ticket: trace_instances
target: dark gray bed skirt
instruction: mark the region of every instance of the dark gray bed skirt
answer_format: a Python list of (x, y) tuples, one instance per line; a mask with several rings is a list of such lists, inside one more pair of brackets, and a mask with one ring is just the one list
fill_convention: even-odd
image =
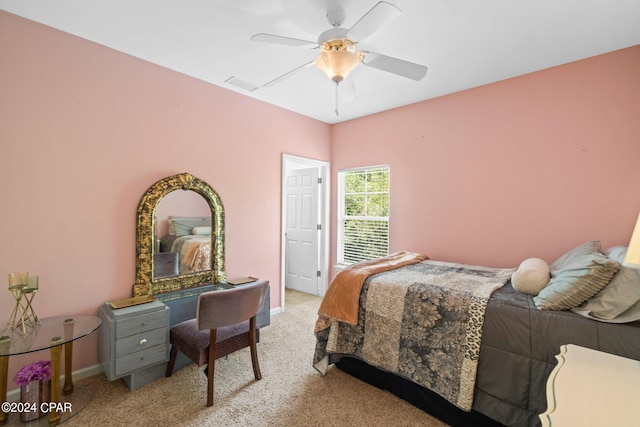
[(354, 358), (344, 357), (335, 364), (341, 370), (371, 385), (390, 392), (453, 427), (504, 427), (503, 425), (475, 411), (467, 412), (460, 409), (435, 393), (425, 388), (405, 379), (373, 367), (362, 361)]

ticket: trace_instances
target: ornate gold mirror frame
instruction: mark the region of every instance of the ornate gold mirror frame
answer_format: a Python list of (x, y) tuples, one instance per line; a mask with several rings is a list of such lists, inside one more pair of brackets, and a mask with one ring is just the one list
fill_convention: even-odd
[[(165, 293), (200, 286), (207, 284), (224, 282), (226, 278), (224, 263), (224, 208), (220, 198), (217, 193), (210, 185), (188, 173), (183, 173), (162, 179), (151, 186), (142, 197), (139, 203), (137, 211), (136, 246), (136, 280), (133, 286), (133, 296), (140, 296)], [(155, 212), (158, 203), (169, 193), (177, 189), (190, 190), (200, 194), (207, 202), (211, 210), (211, 249), (212, 263), (211, 270), (207, 270), (189, 274), (155, 279), (153, 273), (154, 264)]]

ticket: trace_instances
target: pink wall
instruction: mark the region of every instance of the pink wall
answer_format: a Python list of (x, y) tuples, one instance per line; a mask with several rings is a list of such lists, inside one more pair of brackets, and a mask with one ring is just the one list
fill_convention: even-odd
[(332, 126), (331, 164), (334, 176), (339, 169), (370, 165), (389, 164), (391, 169), (391, 251), (412, 250), (428, 254), (431, 258), (495, 266), (516, 266), (527, 257), (541, 257), (551, 262), (572, 246), (593, 239), (600, 239), (604, 246), (628, 243), (640, 206), (640, 46), (627, 49)]
[[(36, 311), (43, 317), (76, 313), (95, 314), (103, 301), (131, 296), (135, 276), (135, 212), (140, 198), (146, 189), (162, 177), (188, 171), (216, 188), (226, 208), (226, 266), (229, 277), (254, 275), (272, 280), (271, 307), (280, 306), (280, 261), (281, 153), (330, 160), (330, 126), (203, 82), (0, 11), (0, 198), (2, 205), (0, 212), (0, 286), (6, 286), (8, 272), (23, 270), (39, 275), (41, 289), (35, 300)], [(78, 341), (74, 359), (74, 370), (97, 364), (97, 333), (88, 338)], [(12, 377), (21, 364), (49, 356), (44, 353), (11, 358), (9, 390), (14, 388)], [(5, 322), (13, 306), (7, 290), (0, 298), (0, 321)]]

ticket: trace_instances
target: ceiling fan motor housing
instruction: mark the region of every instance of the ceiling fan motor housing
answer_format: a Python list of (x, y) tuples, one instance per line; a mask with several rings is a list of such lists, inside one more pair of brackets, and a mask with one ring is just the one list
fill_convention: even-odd
[[(332, 28), (327, 30), (320, 34), (318, 38), (318, 44), (321, 45), (326, 42), (330, 40), (339, 39), (346, 39), (346, 35), (348, 30), (344, 28)], [(352, 45), (356, 43), (352, 41)]]
[(326, 16), (329, 24), (336, 28), (341, 26), (344, 21), (346, 16), (343, 8), (338, 6), (328, 10)]

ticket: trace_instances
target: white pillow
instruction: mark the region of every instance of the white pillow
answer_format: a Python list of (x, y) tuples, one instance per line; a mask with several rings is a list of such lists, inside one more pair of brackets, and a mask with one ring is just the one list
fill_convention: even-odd
[(512, 285), (515, 290), (530, 295), (536, 296), (550, 281), (550, 269), (547, 262), (539, 258), (530, 258), (523, 261), (518, 268), (513, 274), (511, 278)]
[(208, 226), (201, 226), (197, 227), (193, 227), (191, 231), (192, 235), (210, 235), (212, 231), (212, 227)]

